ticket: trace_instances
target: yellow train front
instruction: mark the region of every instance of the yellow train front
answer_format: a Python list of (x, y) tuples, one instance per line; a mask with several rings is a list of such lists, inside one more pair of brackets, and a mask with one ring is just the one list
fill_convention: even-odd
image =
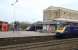
[(78, 38), (78, 26), (66, 26), (58, 28), (57, 27), (56, 34), (56, 38)]

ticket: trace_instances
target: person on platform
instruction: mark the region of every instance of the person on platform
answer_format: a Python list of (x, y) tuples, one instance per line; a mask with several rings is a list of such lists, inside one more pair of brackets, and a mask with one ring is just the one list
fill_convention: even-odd
[(14, 30), (12, 31), (19, 31), (19, 23), (18, 22), (14, 22), (14, 26), (13, 24)]

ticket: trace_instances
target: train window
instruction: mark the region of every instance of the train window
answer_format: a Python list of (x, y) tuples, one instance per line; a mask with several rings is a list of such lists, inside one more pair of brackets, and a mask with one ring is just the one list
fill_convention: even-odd
[(57, 30), (63, 30), (64, 26), (63, 25), (59, 25), (57, 28)]
[(65, 32), (69, 32), (70, 31), (70, 27), (66, 27)]

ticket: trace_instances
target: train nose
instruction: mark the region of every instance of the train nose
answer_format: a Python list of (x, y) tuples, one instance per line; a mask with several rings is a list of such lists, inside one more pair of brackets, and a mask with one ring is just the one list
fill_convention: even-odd
[(60, 33), (58, 31), (56, 34), (56, 38), (60, 37)]
[(63, 39), (64, 37), (64, 35), (63, 34), (58, 32), (57, 34), (56, 32), (56, 38), (59, 39)]

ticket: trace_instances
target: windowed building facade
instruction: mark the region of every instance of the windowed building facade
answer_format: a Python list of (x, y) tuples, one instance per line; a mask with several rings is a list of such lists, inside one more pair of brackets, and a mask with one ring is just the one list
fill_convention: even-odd
[[(47, 29), (46, 29), (48, 31), (50, 28), (51, 32), (55, 32), (54, 30), (55, 30), (55, 27), (53, 27), (56, 23), (53, 20), (58, 18), (65, 18), (66, 19), (78, 20), (78, 11), (72, 10), (71, 9), (62, 8), (62, 7), (53, 7), (53, 6), (51, 6), (49, 7), (43, 11), (43, 23), (44, 23), (43, 28), (45, 28), (46, 27)], [(49, 23), (46, 25), (46, 23)], [(51, 27), (49, 27), (50, 25)], [(46, 26), (47, 26), (47, 27)], [(52, 30), (51, 29), (52, 29)]]

